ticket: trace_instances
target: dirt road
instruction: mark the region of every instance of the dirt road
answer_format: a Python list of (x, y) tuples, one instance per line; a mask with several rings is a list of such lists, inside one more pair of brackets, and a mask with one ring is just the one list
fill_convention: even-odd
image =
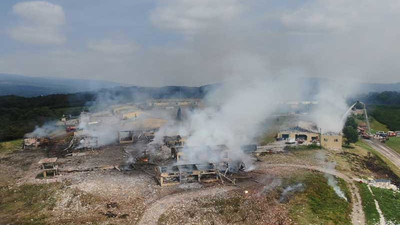
[(368, 144), (377, 151), (383, 155), (389, 160), (396, 166), (399, 168), (400, 168), (400, 154), (395, 151), (387, 146), (383, 144), (378, 141), (372, 140), (363, 140), (364, 142)]
[[(192, 200), (199, 197), (207, 196), (211, 196), (223, 193), (236, 188), (232, 186), (226, 186), (222, 187), (218, 187), (203, 189), (195, 190), (167, 196), (155, 202), (147, 208), (140, 221), (138, 224), (141, 225), (151, 225), (156, 224), (160, 216), (166, 211), (170, 208), (178, 203), (188, 203)], [(290, 164), (262, 164), (257, 170), (266, 173), (268, 168), (279, 167), (291, 167), (304, 169), (321, 172), (325, 173), (330, 174), (343, 179), (349, 184), (352, 197), (352, 223), (356, 225), (364, 225), (365, 221), (364, 212), (361, 203), (361, 199), (358, 188), (355, 184), (353, 179), (344, 174), (334, 170), (330, 170), (322, 167), (306, 165)]]
[(138, 224), (141, 225), (156, 225), (160, 216), (166, 211), (170, 208), (177, 204), (189, 204), (193, 199), (206, 196), (213, 196), (224, 193), (231, 190), (237, 188), (233, 186), (221, 186), (219, 187), (207, 188), (180, 193), (167, 196), (158, 200), (147, 208), (141, 219)]
[(268, 168), (279, 167), (291, 167), (305, 169), (314, 171), (318, 171), (324, 173), (330, 174), (340, 178), (344, 180), (348, 183), (350, 187), (349, 189), (351, 193), (352, 201), (352, 213), (351, 217), (352, 221), (352, 224), (357, 225), (361, 225), (365, 224), (365, 217), (364, 212), (362, 206), (361, 197), (359, 193), (358, 187), (355, 185), (355, 181), (351, 178), (344, 174), (335, 170), (333, 170), (321, 167), (308, 165), (288, 164), (264, 164), (258, 169), (262, 169), (264, 170)]

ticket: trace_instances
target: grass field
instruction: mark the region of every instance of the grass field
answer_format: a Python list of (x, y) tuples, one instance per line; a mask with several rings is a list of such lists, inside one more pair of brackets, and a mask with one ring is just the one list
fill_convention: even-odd
[(384, 216), (386, 220), (387, 224), (400, 224), (400, 193), (398, 192), (394, 192), (391, 190), (384, 189), (371, 187), (375, 196), (375, 197), (378, 202)]
[(400, 106), (396, 105), (386, 106), (381, 105), (377, 105), (372, 107), (370, 111), (371, 111), (370, 115), (374, 118), (381, 123), (386, 125), (390, 130), (400, 130)]
[(49, 216), (48, 212), (55, 206), (56, 200), (54, 196), (55, 191), (59, 188), (60, 184), (56, 184), (43, 184), (39, 185), (27, 184), (14, 188), (4, 187), (0, 187), (0, 224), (39, 224), (46, 224), (45, 220)]
[(370, 121), (371, 133), (375, 134), (378, 131), (385, 131), (385, 132), (389, 131), (388, 127), (385, 125), (381, 123), (372, 117), (370, 117)]
[(386, 145), (387, 145), (391, 148), (399, 153), (400, 153), (400, 137), (391, 137), (387, 142), (386, 140)]
[[(290, 217), (298, 224), (351, 224), (350, 214), (351, 212), (351, 204), (343, 199), (338, 197), (331, 186), (328, 185), (326, 179), (322, 174), (316, 173), (311, 173), (303, 178), (305, 180), (299, 180), (295, 182), (303, 182), (306, 188), (305, 188), (304, 192), (298, 194), (288, 203), (291, 205), (290, 210)], [(350, 199), (348, 190), (344, 181), (338, 178), (339, 185), (344, 192), (348, 199)]]
[(22, 139), (18, 139), (18, 140), (9, 141), (5, 142), (0, 142), (0, 154), (4, 154), (13, 152), (13, 151), (21, 149), (23, 140)]
[(366, 219), (366, 221), (367, 225), (374, 225), (379, 223), (379, 214), (376, 208), (373, 195), (371, 193), (368, 188), (366, 184), (358, 184), (359, 190), (360, 190), (360, 194), (362, 199), (362, 203)]

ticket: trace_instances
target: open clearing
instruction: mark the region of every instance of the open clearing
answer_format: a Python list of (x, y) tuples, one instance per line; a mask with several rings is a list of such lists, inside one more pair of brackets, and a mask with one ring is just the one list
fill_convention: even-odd
[[(317, 223), (328, 224), (365, 224), (364, 211), (371, 210), (364, 204), (369, 201), (362, 189), (355, 185), (353, 178), (386, 178), (390, 170), (379, 163), (378, 159), (367, 150), (359, 146), (338, 151), (315, 149), (294, 149), (278, 154), (265, 154), (258, 157), (254, 171), (239, 175), (235, 186), (229, 183), (192, 184), (163, 187), (159, 186), (153, 176), (154, 170), (151, 164), (135, 164), (134, 169), (127, 171), (118, 171), (114, 166), (124, 164), (128, 158), (123, 146), (110, 146), (82, 152), (78, 154), (59, 159), (59, 170), (64, 172), (54, 178), (40, 179), (36, 178), (40, 171), (38, 161), (47, 156), (43, 150), (22, 150), (17, 142), (3, 144), (9, 148), (3, 151), (0, 163), (1, 189), (0, 224), (183, 224), (313, 224)], [(328, 185), (324, 174), (333, 174), (348, 200), (347, 202), (336, 195), (332, 187)], [(302, 186), (301, 190), (289, 192), (288, 197), (282, 197), (285, 189), (292, 186)], [(375, 221), (377, 215), (373, 214), (366, 216), (366, 222)], [(382, 205), (383, 214), (391, 215), (387, 207)], [(334, 162), (336, 169), (325, 167)], [(386, 199), (383, 194), (378, 200)], [(91, 171), (87, 168), (98, 168)], [(391, 205), (400, 204), (395, 201)]]

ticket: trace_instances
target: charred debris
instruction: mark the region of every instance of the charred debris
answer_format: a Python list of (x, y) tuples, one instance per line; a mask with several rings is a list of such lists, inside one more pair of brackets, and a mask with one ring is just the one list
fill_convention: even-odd
[[(39, 149), (46, 153), (46, 157), (39, 161), (39, 166), (42, 171), (37, 177), (44, 178), (65, 173), (90, 171), (99, 170), (114, 170), (121, 171), (142, 170), (146, 168), (146, 173), (153, 176), (161, 186), (166, 186), (184, 183), (199, 182), (205, 183), (218, 181), (235, 183), (234, 174), (245, 171), (246, 166), (243, 162), (230, 159), (230, 150), (226, 145), (208, 146), (186, 146), (185, 137), (178, 135), (162, 136), (161, 140), (155, 141), (155, 135), (168, 119), (179, 123), (185, 116), (185, 111), (202, 106), (202, 102), (196, 99), (174, 100), (169, 99), (164, 101), (160, 100), (150, 101), (140, 105), (121, 105), (112, 107), (109, 111), (90, 113), (85, 112), (78, 118), (64, 117), (43, 132), (34, 131), (24, 137), (23, 148), (28, 149)], [(123, 149), (127, 159), (124, 163), (116, 165), (96, 166), (89, 168), (72, 168), (64, 169), (59, 166), (59, 159), (87, 155), (103, 148), (110, 149), (114, 148)], [(189, 159), (186, 153), (195, 148), (204, 148), (204, 154), (211, 154), (218, 155), (217, 159), (207, 161), (195, 162)], [(240, 148), (249, 155), (257, 153), (257, 145), (245, 145)], [(156, 113), (162, 110), (169, 112), (171, 116), (166, 118)]]

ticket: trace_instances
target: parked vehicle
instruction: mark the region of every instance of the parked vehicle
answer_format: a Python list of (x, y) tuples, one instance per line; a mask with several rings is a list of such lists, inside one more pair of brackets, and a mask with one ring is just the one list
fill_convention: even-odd
[(396, 132), (392, 131), (388, 131), (387, 134), (389, 137), (393, 137), (397, 136)]
[(296, 144), (296, 140), (294, 139), (289, 139), (284, 143), (287, 144)]

